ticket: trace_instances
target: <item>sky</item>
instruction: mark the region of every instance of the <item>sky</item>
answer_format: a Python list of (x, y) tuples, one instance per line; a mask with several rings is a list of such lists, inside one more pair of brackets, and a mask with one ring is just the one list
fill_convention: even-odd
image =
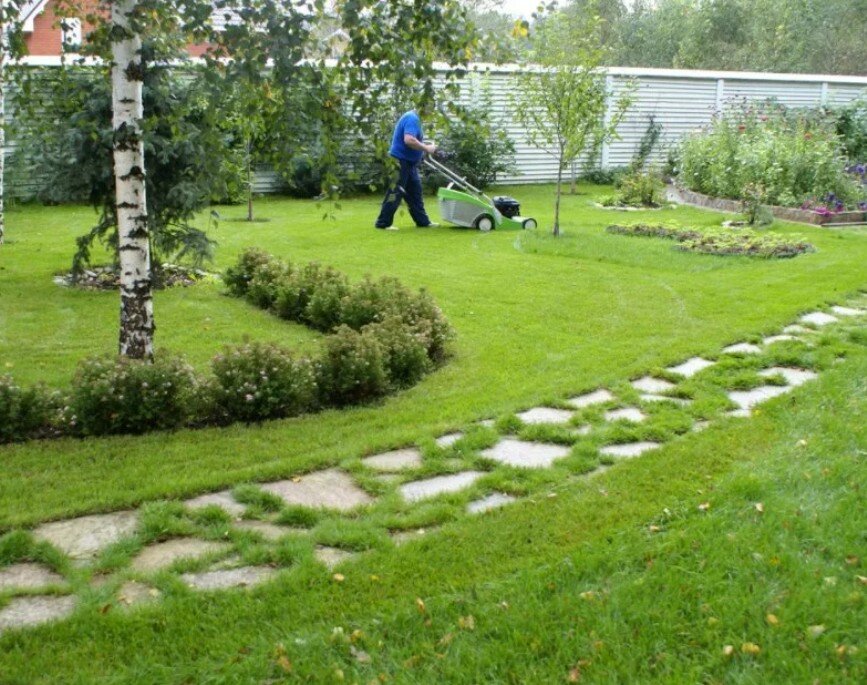
[(501, 4), (500, 11), (516, 17), (522, 16), (529, 19), (531, 14), (535, 11), (539, 4), (539, 0), (501, 0)]

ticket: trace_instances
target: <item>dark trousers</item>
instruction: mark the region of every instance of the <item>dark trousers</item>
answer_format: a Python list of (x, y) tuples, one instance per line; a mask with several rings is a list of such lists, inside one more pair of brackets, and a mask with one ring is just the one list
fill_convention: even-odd
[(422, 192), (422, 187), (417, 164), (399, 158), (400, 169), (397, 183), (394, 188), (388, 188), (382, 204), (380, 213), (375, 225), (378, 229), (390, 226), (402, 199), (406, 200), (410, 214), (417, 226), (428, 226), (431, 222), (425, 210)]

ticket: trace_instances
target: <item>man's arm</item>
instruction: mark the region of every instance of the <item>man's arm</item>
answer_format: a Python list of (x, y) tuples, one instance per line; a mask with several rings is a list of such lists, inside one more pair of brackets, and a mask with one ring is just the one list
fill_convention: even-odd
[(408, 133), (404, 133), (404, 142), (410, 149), (418, 150), (432, 154), (436, 151), (436, 146), (432, 143), (424, 143), (420, 141), (414, 136)]

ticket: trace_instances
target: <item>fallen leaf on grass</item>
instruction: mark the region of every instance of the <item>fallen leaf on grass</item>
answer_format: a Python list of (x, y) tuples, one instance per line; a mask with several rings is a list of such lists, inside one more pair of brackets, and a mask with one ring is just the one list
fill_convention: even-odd
[(863, 585), (867, 585), (867, 576), (865, 576), (857, 575), (856, 577), (857, 581)]
[(471, 615), (463, 617), (459, 617), (458, 622), (458, 626), (463, 630), (473, 631), (475, 628), (475, 618)]
[(651, 533), (655, 533), (661, 531), (660, 527), (656, 525), (651, 525), (650, 527), (649, 525), (649, 530)]
[(734, 649), (733, 645), (725, 645), (722, 651), (723, 655), (727, 657), (731, 657), (734, 653)]
[(703, 512), (705, 512), (709, 510), (711, 506), (709, 502), (706, 502), (699, 505), (698, 504), (698, 509)]
[(338, 583), (342, 583), (345, 579), (344, 575), (339, 573), (335, 573), (332, 577), (334, 581)]
[(592, 590), (588, 590), (581, 593), (579, 595), (580, 598), (589, 601), (593, 601), (591, 600), (595, 599), (595, 594)]
[(756, 502), (754, 506), (756, 511), (760, 513), (764, 513), (764, 504), (760, 502)]
[(826, 629), (824, 625), (819, 624), (813, 625), (808, 627), (808, 633), (811, 637), (816, 638), (820, 636), (824, 633)]
[(447, 633), (436, 643), (440, 646), (447, 646), (453, 641), (454, 637), (454, 633)]
[(746, 642), (741, 645), (741, 650), (744, 654), (755, 655), (759, 654), (761, 650), (760, 646), (755, 643), (750, 642)]
[(370, 664), (372, 661), (372, 659), (368, 653), (362, 650), (359, 650), (351, 646), (350, 648), (350, 652), (357, 662), (363, 664)]
[(287, 673), (291, 672), (293, 667), (289, 659), (284, 655), (282, 655), (277, 658), (276, 663), (278, 667), (282, 670)]
[(860, 562), (859, 557), (858, 557), (854, 555), (848, 555), (845, 560), (848, 565), (856, 565)]
[(766, 621), (771, 625), (775, 626), (779, 625), (779, 620), (777, 616), (773, 614), (770, 613), (766, 615)]
[(297, 483), (301, 482), (302, 478), (299, 476), (294, 476), (296, 477), (292, 477), (291, 480), (293, 483)]
[(424, 601), (420, 598), (416, 598), (415, 602), (417, 609), (421, 615), (426, 613), (426, 606)]

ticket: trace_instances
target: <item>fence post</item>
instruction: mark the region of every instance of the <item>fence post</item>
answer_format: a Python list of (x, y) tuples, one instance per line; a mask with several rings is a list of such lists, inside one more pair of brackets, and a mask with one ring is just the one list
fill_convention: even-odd
[[(610, 74), (605, 77), (605, 83), (606, 101), (603, 121), (605, 131), (611, 123), (611, 99), (614, 80)], [(609, 168), (610, 144), (607, 138), (602, 141), (600, 160), (600, 165), (601, 169), (606, 170)]]
[(716, 85), (716, 92), (715, 111), (717, 116), (722, 115), (723, 111), (723, 107), (725, 84), (724, 79), (718, 79)]

